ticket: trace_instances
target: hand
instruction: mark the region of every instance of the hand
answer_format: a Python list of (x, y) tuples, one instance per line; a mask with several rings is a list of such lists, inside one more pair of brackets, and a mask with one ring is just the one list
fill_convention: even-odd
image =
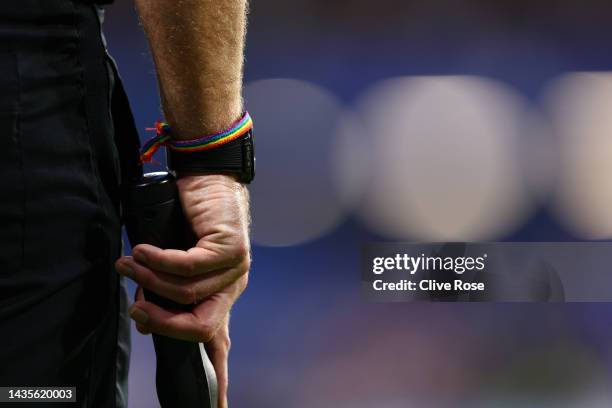
[(198, 238), (196, 246), (186, 251), (156, 248), (150, 245), (138, 245), (133, 250), (133, 257), (123, 257), (116, 262), (118, 272), (134, 280), (142, 287), (180, 304), (195, 305), (190, 312), (163, 309), (142, 299), (136, 301), (130, 309), (130, 316), (146, 331), (189, 341), (209, 342), (222, 326), (233, 304), (246, 287), (250, 265), (250, 250), (248, 234), (248, 193), (245, 187), (230, 176), (218, 175), (185, 175), (176, 180), (180, 197), (186, 217)]

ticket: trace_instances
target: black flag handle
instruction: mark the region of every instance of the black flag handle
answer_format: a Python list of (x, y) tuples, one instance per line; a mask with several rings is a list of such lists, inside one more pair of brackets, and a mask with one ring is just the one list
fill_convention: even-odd
[[(124, 189), (122, 202), (124, 220), (129, 239), (132, 246), (144, 243), (167, 249), (187, 249), (192, 247), (196, 239), (183, 214), (174, 177), (168, 172), (147, 173)], [(218, 388), (216, 374), (203, 344), (185, 341), (154, 334), (153, 337), (157, 360), (156, 381), (158, 398), (162, 408), (217, 408)], [(146, 300), (168, 310), (190, 310), (191, 305), (182, 305), (145, 290), (144, 294)]]

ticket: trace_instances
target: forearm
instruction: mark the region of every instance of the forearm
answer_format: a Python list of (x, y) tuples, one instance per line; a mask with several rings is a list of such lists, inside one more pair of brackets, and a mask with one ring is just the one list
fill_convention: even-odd
[(157, 70), (164, 113), (177, 138), (187, 139), (222, 130), (238, 118), (242, 112), (242, 79), (246, 6), (247, 0), (134, 0), (147, 34)]

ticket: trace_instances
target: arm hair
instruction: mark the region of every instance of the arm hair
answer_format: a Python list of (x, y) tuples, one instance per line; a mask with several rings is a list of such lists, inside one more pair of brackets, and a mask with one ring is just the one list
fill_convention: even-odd
[(243, 65), (246, 24), (247, 0), (135, 0), (136, 7), (145, 29), (153, 56), (157, 71), (163, 111), (177, 138), (189, 139), (222, 130), (238, 118), (243, 111), (242, 92)]

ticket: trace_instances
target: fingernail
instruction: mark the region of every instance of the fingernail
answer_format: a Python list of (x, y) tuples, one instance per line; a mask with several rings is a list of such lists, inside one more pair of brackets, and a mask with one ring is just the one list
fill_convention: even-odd
[(138, 323), (143, 325), (147, 323), (149, 316), (141, 309), (137, 307), (133, 306), (132, 306), (129, 312), (130, 316), (134, 320)]
[(134, 276), (134, 272), (132, 268), (125, 262), (121, 262), (117, 269), (120, 274), (131, 278)]
[(142, 263), (146, 263), (146, 258), (145, 254), (141, 251), (136, 251), (138, 252), (133, 253), (133, 257), (137, 262)]

